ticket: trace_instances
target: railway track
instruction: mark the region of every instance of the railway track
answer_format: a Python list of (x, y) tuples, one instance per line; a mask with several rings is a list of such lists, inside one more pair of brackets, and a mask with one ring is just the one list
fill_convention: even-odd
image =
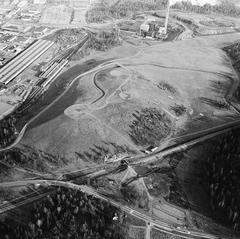
[(41, 199), (51, 194), (55, 193), (56, 189), (49, 189), (47, 190), (46, 189), (39, 191), (35, 191), (31, 193), (25, 195), (17, 198), (8, 202), (4, 202), (6, 203), (1, 204), (0, 209), (0, 214), (5, 213), (8, 211), (11, 211), (16, 209), (17, 208), (28, 204)]
[(31, 45), (29, 49), (16, 57), (16, 58), (2, 68), (0, 70), (0, 76), (1, 82), (7, 85), (9, 83), (25, 69), (31, 64), (38, 58), (54, 44), (54, 42), (42, 40), (38, 40), (35, 44)]

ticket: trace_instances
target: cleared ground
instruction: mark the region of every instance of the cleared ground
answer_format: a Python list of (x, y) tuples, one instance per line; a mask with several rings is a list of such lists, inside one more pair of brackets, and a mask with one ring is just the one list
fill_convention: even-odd
[(65, 6), (64, 5), (60, 5), (58, 6), (50, 6), (47, 8), (44, 11), (40, 21), (43, 24), (69, 24), (71, 20), (72, 12), (73, 14), (73, 9)]
[[(223, 123), (236, 116), (236, 112), (227, 104), (224, 98), (233, 82), (237, 79), (223, 51), (219, 49), (223, 44), (238, 38), (237, 34), (214, 37), (204, 37), (192, 40), (166, 43), (140, 49), (136, 55), (127, 59), (119, 60), (120, 65), (112, 65), (108, 67), (104, 67), (99, 71), (78, 79), (67, 93), (55, 104), (35, 121), (27, 132), (21, 143), (30, 145), (48, 152), (70, 158), (76, 158), (76, 152), (84, 159), (97, 162), (103, 162), (106, 152), (114, 155), (120, 152), (138, 153), (140, 149), (149, 146), (148, 142), (137, 141), (132, 137), (130, 128), (134, 126), (134, 121), (145, 114), (141, 110), (153, 108), (165, 115), (164, 121), (171, 130), (166, 132), (162, 137), (155, 140), (156, 146), (160, 144), (163, 139), (173, 134), (202, 129), (218, 124)], [(187, 109), (180, 117), (171, 107), (182, 105)], [(150, 132), (156, 132), (156, 124)], [(232, 80), (226, 77), (231, 76)]]

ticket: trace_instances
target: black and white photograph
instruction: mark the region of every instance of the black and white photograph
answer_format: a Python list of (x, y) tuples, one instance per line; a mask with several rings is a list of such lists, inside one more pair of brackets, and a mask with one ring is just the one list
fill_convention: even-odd
[(240, 0), (0, 0), (0, 239), (240, 239)]

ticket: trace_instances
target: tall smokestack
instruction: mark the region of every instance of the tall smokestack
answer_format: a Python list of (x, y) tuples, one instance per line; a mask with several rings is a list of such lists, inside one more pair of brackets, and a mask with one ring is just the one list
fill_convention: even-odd
[(170, 0), (168, 0), (166, 14), (165, 25), (164, 29), (165, 27), (165, 34), (167, 34), (168, 23), (169, 19), (170, 7)]

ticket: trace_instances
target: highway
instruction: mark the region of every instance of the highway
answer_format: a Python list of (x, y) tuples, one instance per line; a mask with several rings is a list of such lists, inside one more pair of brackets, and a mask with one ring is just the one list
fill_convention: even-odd
[[(27, 181), (8, 182), (0, 183), (1, 188), (8, 187), (6, 188), (12, 187), (25, 186), (33, 184), (47, 186), (58, 186), (68, 188), (75, 190), (79, 190), (84, 193), (88, 194), (105, 201), (118, 208), (122, 211), (146, 222), (146, 226), (149, 222), (152, 226), (152, 227), (165, 233), (170, 234), (184, 238), (193, 238), (214, 239), (225, 238), (217, 235), (210, 234), (195, 230), (189, 230), (178, 228), (161, 221), (156, 218), (141, 212), (141, 211), (132, 208), (121, 204), (121, 203), (117, 202), (102, 195), (94, 189), (90, 187), (83, 185), (78, 185), (71, 182), (66, 182), (54, 180), (25, 180)], [(4, 204), (0, 207), (0, 213), (2, 213), (12, 209), (13, 208), (25, 204), (21, 200), (18, 204), (12, 205), (8, 203)], [(31, 202), (31, 197), (27, 199), (26, 198), (25, 203)], [(36, 201), (36, 197), (34, 196), (32, 201)]]
[(0, 210), (0, 214), (1, 214), (8, 211), (16, 209), (18, 207), (23, 206), (29, 203), (31, 203), (47, 196), (55, 192), (57, 190), (47, 190), (40, 192), (36, 191), (25, 195), (16, 199), (11, 201), (12, 202), (6, 202), (2, 204), (1, 203)]

